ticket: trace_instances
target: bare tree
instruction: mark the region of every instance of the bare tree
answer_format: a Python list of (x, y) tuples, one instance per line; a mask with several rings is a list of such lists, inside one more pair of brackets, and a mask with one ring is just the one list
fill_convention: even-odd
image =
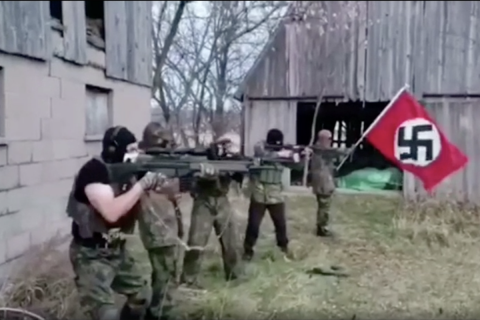
[[(173, 29), (174, 23), (172, 3), (164, 3), (165, 13), (159, 10), (156, 21), (159, 26), (155, 27), (153, 32), (157, 40), (155, 49), (156, 64), (163, 68), (156, 68), (156, 81), (154, 85), (154, 99), (161, 108), (164, 122), (174, 126), (177, 134), (185, 145), (192, 142), (197, 145), (204, 143), (202, 136), (208, 135), (214, 138), (240, 126), (240, 108), (230, 97), (256, 58), (287, 4), (283, 1), (211, 1), (195, 3), (184, 7), (182, 18), (179, 22), (177, 31), (169, 50), (165, 53), (168, 33), (161, 30), (167, 25), (171, 26), (169, 30)], [(162, 43), (164, 49), (159, 51)]]
[(176, 4), (172, 2), (164, 1), (156, 1), (153, 5), (154, 21), (152, 28), (154, 67), (153, 75), (152, 96), (161, 108), (165, 122), (169, 125), (171, 118), (171, 112), (169, 103), (173, 98), (172, 94), (169, 90), (168, 82), (168, 76), (163, 73), (168, 54), (173, 45), (175, 37), (177, 33), (186, 7), (188, 3), (194, 1), (180, 1)]

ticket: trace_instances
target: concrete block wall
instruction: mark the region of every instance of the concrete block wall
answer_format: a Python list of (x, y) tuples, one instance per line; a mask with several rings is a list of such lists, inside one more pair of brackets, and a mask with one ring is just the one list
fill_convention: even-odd
[(92, 156), (99, 153), (101, 142), (97, 139), (85, 139), (86, 116), (85, 112), (86, 100), (85, 86), (90, 85), (111, 90), (112, 114), (112, 125), (124, 125), (139, 135), (142, 129), (150, 119), (150, 89), (136, 85), (109, 79), (104, 75), (105, 56), (103, 52), (90, 48), (89, 53), (90, 66), (77, 66), (55, 57), (48, 63), (0, 53), (0, 67), (3, 79), (3, 85), (0, 89), (0, 108), (3, 108), (4, 117), (0, 118), (4, 130), (0, 142), (0, 265), (18, 258), (33, 245), (39, 244), (58, 233), (67, 234), (70, 230), (70, 222), (65, 213), (66, 199), (72, 184), (72, 179), (82, 164)]

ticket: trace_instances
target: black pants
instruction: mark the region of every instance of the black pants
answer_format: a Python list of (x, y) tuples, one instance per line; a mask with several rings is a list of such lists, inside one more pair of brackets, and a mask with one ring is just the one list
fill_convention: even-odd
[(273, 222), (275, 230), (277, 244), (281, 249), (286, 249), (288, 245), (285, 210), (285, 203), (271, 204), (266, 204), (257, 202), (251, 199), (248, 214), (248, 222), (245, 237), (244, 245), (245, 253), (249, 254), (253, 254), (253, 248), (259, 236), (259, 229), (266, 210), (268, 211)]

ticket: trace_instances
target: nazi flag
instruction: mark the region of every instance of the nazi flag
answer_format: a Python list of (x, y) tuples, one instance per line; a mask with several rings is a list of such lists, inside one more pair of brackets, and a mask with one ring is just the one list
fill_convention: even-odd
[(365, 136), (370, 143), (374, 146), (385, 156), (397, 164), (400, 169), (410, 172), (422, 181), (425, 190), (430, 191), (448, 176), (464, 167), (468, 162), (467, 156), (448, 140), (436, 123), (428, 114), (421, 104), (403, 88), (367, 130)]

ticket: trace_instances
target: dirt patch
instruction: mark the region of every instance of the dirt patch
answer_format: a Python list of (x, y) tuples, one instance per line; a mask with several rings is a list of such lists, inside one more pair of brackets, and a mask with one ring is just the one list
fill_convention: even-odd
[[(315, 210), (313, 197), (306, 195), (298, 197), (289, 197), (288, 208), (289, 230), (295, 261), (285, 261), (275, 245), (272, 223), (267, 215), (264, 221), (254, 260), (245, 266), (246, 281), (228, 284), (224, 282), (218, 242), (213, 233), (208, 246), (201, 279), (208, 291), (182, 293), (176, 310), (180, 318), (232, 319), (241, 317), (257, 319), (316, 318), (323, 317), (404, 318), (422, 317), (426, 319), (472, 317), (480, 315), (476, 302), (480, 299), (480, 277), (477, 272), (480, 267), (480, 259), (476, 243), (479, 239), (480, 222), (478, 209), (462, 204), (417, 203), (404, 205), (401, 199), (386, 197), (340, 195), (335, 198), (332, 214), (332, 226), (337, 236), (331, 242), (314, 237)], [(3, 305), (36, 310), (49, 318), (66, 319), (79, 314), (70, 268), (65, 253), (59, 253), (48, 246), (35, 256), (40, 257), (18, 271), (12, 286), (3, 289)], [(243, 197), (232, 197), (241, 234), (245, 229), (247, 202)], [(316, 268), (328, 268), (341, 265), (350, 277), (325, 276), (308, 272)], [(138, 239), (133, 239), (131, 245), (148, 272), (148, 263)], [(190, 210), (190, 199), (185, 199), (183, 203), (185, 214)]]

